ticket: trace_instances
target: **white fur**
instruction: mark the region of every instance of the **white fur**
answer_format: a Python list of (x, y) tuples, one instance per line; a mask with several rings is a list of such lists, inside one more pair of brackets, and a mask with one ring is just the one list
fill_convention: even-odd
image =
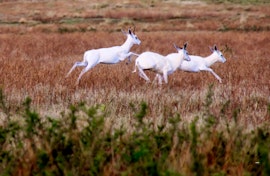
[(150, 80), (143, 70), (150, 70), (156, 72), (156, 76), (154, 80), (159, 79), (159, 84), (162, 84), (162, 78), (161, 74), (163, 74), (163, 78), (165, 83), (168, 83), (168, 75), (172, 74), (176, 69), (180, 66), (184, 59), (186, 60), (190, 60), (190, 59), (187, 53), (186, 48), (187, 44), (185, 44), (183, 49), (180, 48), (176, 46), (174, 47), (177, 49), (178, 53), (173, 53), (166, 56), (161, 55), (157, 53), (151, 52), (145, 52), (139, 55), (135, 62), (135, 68), (133, 72), (136, 72), (136, 68), (138, 68), (139, 72), (139, 76), (146, 80), (148, 82), (150, 82)]
[(221, 78), (209, 67), (212, 65), (216, 62), (222, 62), (222, 63), (226, 62), (226, 60), (222, 53), (218, 50), (216, 46), (212, 49), (211, 48), (212, 54), (206, 57), (205, 57), (190, 55), (191, 61), (187, 62), (188, 61), (183, 61), (179, 68), (184, 71), (193, 72), (207, 71), (211, 72), (220, 83), (222, 83), (222, 82)]
[(138, 55), (132, 52), (130, 52), (131, 47), (135, 44), (140, 45), (141, 42), (135, 34), (131, 32), (129, 28), (128, 33), (124, 33), (127, 37), (126, 41), (121, 46), (117, 46), (106, 48), (95, 49), (89, 50), (84, 53), (83, 61), (81, 62), (76, 62), (70, 70), (66, 76), (66, 77), (70, 75), (70, 74), (76, 67), (81, 66), (85, 67), (81, 72), (77, 80), (77, 84), (78, 84), (82, 76), (82, 75), (95, 66), (100, 63), (107, 64), (115, 64), (126, 59), (128, 57), (130, 62), (130, 56), (133, 55), (139, 56)]

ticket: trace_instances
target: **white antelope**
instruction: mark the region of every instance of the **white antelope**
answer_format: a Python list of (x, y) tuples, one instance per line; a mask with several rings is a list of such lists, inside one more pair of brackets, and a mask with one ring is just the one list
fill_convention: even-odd
[(154, 80), (155, 81), (158, 77), (159, 81), (158, 79), (159, 84), (162, 84), (162, 78), (161, 74), (163, 74), (163, 78), (165, 83), (168, 83), (168, 75), (172, 74), (179, 67), (183, 61), (184, 60), (185, 60), (189, 61), (190, 59), (186, 49), (187, 45), (187, 43), (185, 43), (183, 48), (181, 48), (175, 45), (174, 46), (178, 52), (179, 53), (173, 53), (166, 56), (161, 55), (157, 53), (151, 52), (145, 52), (139, 55), (139, 56), (135, 61), (135, 68), (133, 72), (133, 73), (136, 72), (136, 68), (138, 68), (139, 72), (139, 76), (146, 80), (148, 82), (150, 82), (150, 80), (143, 70), (150, 70), (156, 72), (156, 76)]
[(218, 62), (218, 61), (223, 63), (227, 61), (226, 60), (221, 51), (220, 52), (214, 44), (214, 47), (209, 49), (212, 51), (212, 54), (206, 57), (197, 56), (193, 55), (190, 55), (191, 61), (188, 62), (184, 61), (183, 62), (180, 66), (179, 68), (184, 71), (193, 72), (207, 71), (211, 72), (220, 83), (222, 83), (222, 82), (221, 78), (209, 67), (212, 65), (216, 62)]
[(130, 58), (132, 54), (137, 56), (139, 55), (129, 51), (134, 44), (140, 45), (141, 42), (135, 34), (129, 28), (128, 33), (122, 31), (127, 37), (126, 41), (120, 46), (115, 46), (107, 48), (94, 49), (86, 51), (84, 54), (83, 61), (81, 62), (76, 62), (70, 70), (66, 76), (67, 78), (70, 74), (76, 67), (81, 66), (85, 67), (81, 72), (77, 80), (77, 84), (78, 84), (82, 76), (82, 75), (95, 66), (100, 63), (107, 64), (115, 64), (128, 58), (130, 62)]

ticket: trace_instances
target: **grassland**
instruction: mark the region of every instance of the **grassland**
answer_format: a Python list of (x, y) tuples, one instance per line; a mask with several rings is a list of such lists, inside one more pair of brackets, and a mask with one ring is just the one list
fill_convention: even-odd
[[(270, 69), (269, 58), (270, 38), (270, 23), (269, 4), (262, 2), (258, 4), (213, 3), (202, 1), (129, 1), (122, 3), (116, 1), (44, 1), (4, 1), (0, 3), (1, 14), (0, 21), (0, 75), (1, 99), (0, 114), (1, 128), (1, 164), (2, 175), (27, 175), (31, 173), (67, 175), (101, 174), (106, 175), (143, 175), (160, 174), (207, 175), (211, 174), (222, 175), (267, 175), (269, 168), (269, 149), (270, 87)], [(123, 43), (125, 38), (120, 29), (125, 29), (136, 26), (136, 33), (142, 42), (140, 46), (133, 46), (132, 51), (138, 53), (148, 50), (166, 54), (174, 52), (173, 43), (181, 45), (188, 40), (188, 50), (190, 54), (206, 56), (210, 54), (208, 47), (216, 44), (228, 61), (224, 64), (218, 63), (212, 67), (223, 80), (221, 85), (209, 72), (191, 73), (179, 71), (169, 76), (168, 85), (147, 84), (135, 73), (131, 73), (134, 67), (134, 57), (132, 63), (128, 65), (124, 62), (114, 65), (98, 65), (84, 75), (78, 87), (75, 83), (81, 68), (76, 69), (69, 78), (64, 77), (75, 61), (82, 60), (84, 51), (94, 48), (107, 47)], [(67, 158), (61, 156), (68, 147), (72, 148)], [(152, 80), (155, 74), (148, 72)], [(92, 131), (91, 136), (84, 131)], [(71, 165), (69, 160), (77, 164)], [(55, 156), (52, 151), (57, 151)]]

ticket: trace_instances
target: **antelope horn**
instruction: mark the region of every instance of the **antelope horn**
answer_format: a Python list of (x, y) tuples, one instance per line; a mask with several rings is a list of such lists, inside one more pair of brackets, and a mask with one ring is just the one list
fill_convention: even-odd
[(132, 27), (134, 28), (133, 31), (134, 35), (135, 33), (136, 26)]

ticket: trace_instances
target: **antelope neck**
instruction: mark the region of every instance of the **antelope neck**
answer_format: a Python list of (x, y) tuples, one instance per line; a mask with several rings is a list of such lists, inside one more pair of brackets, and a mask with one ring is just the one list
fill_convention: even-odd
[(205, 58), (207, 68), (208, 67), (209, 67), (217, 61), (219, 56), (218, 56), (216, 52), (213, 52), (213, 53)]
[(131, 36), (128, 36), (126, 40), (121, 46), (122, 48), (128, 52), (131, 48), (133, 45)]

